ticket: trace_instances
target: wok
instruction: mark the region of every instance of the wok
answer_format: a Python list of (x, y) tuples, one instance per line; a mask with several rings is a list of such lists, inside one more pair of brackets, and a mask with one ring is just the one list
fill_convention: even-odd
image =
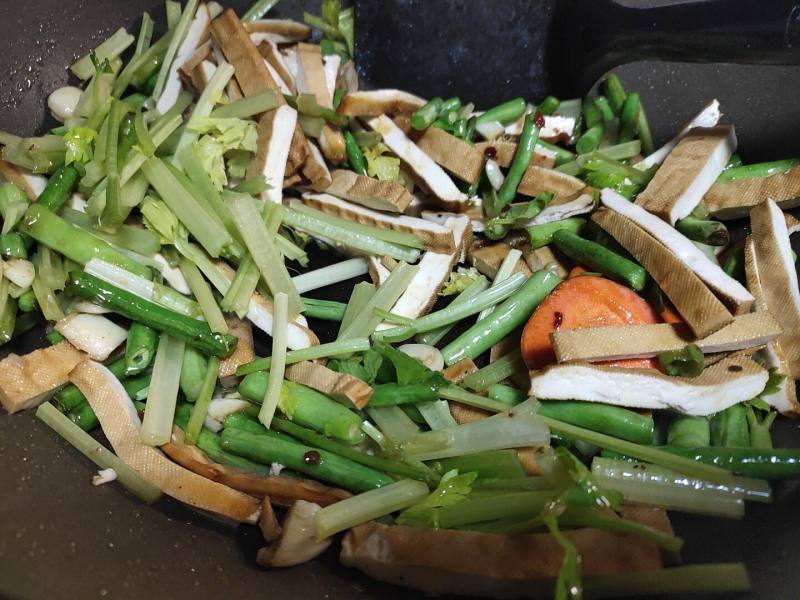
[[(334, 550), (321, 560), (294, 569), (265, 572), (255, 565), (255, 552), (263, 543), (256, 527), (232, 529), (165, 498), (152, 507), (144, 506), (115, 485), (91, 487), (92, 465), (28, 413), (0, 419), (0, 598), (45, 599), (108, 598), (184, 598), (257, 597), (354, 599), (410, 597), (413, 592), (380, 584), (339, 565)], [(616, 69), (629, 89), (640, 91), (657, 140), (663, 141), (710, 97), (719, 98), (728, 121), (736, 124), (744, 161), (766, 160), (800, 154), (800, 103), (800, 71), (797, 67), (638, 62)], [(46, 94), (68, 80), (66, 66), (121, 25), (135, 29), (143, 9), (161, 19), (164, 4), (159, 0), (28, 0), (24, 3), (1, 0), (0, 5), (0, 128), (28, 135), (40, 132), (49, 124), (45, 107)], [(753, 580), (753, 591), (736, 597), (754, 599), (796, 599), (800, 590), (800, 547), (795, 536), (800, 532), (797, 510), (800, 494), (797, 484), (776, 485), (774, 505), (749, 505), (744, 521), (732, 521), (674, 513), (673, 524), (686, 541), (683, 553), (685, 563), (745, 560)], [(419, 91), (438, 82), (448, 82), (438, 93), (456, 90), (464, 99), (473, 97), (446, 62), (418, 63)], [(703, 55), (701, 39), (670, 57), (685, 60), (695, 58), (740, 60), (748, 55), (741, 47), (736, 54)], [(283, 0), (274, 11), (276, 16), (299, 18), (304, 7), (316, 13), (319, 2)], [(778, 445), (797, 446), (800, 439), (797, 423), (781, 420), (775, 437)], [(34, 331), (1, 350), (24, 353), (44, 343), (42, 331)], [(500, 36), (506, 20), (483, 24), (475, 37)], [(428, 52), (447, 52), (447, 36), (428, 36)], [(500, 99), (529, 91), (524, 80), (514, 79)], [(507, 69), (509, 78), (529, 65), (509, 60), (492, 68)], [(726, 2), (729, 20), (735, 22), (736, 9), (754, 2)], [(381, 31), (387, 12), (374, 10), (374, 30)], [(321, 292), (320, 297), (341, 298), (345, 285)], [(531, 11), (516, 16), (535, 22), (544, 15)], [(370, 24), (361, 22), (357, 36), (369, 38)], [(244, 9), (246, 2), (234, 0), (225, 3), (238, 10)], [(317, 265), (331, 260), (330, 256), (315, 256)], [(372, 75), (381, 73), (379, 63), (370, 65)], [(592, 72), (586, 63), (576, 77)], [(630, 57), (653, 56), (632, 51)], [(530, 7), (534, 2), (507, 2)], [(769, 9), (772, 0), (757, 3)], [(392, 82), (392, 69), (383, 74)], [(410, 6), (427, 4), (408, 0)]]

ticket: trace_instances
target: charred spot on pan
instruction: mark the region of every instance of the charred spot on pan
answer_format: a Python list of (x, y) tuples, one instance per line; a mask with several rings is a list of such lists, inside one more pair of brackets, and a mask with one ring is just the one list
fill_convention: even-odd
[(303, 456), (303, 460), (305, 464), (315, 466), (319, 465), (321, 462), (321, 455), (316, 450), (312, 450), (306, 452)]
[(563, 322), (563, 313), (558, 311), (557, 310), (554, 314), (554, 327), (555, 329), (559, 329)]
[(728, 366), (728, 371), (731, 372), (741, 372), (743, 369), (743, 367), (739, 365), (732, 365)]

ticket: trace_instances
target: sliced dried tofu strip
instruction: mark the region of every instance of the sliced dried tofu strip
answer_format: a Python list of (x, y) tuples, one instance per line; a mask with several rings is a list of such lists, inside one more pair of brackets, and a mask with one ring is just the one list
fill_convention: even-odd
[(282, 183), (286, 173), (286, 169), (297, 121), (297, 112), (286, 104), (263, 114), (257, 128), (258, 136), (258, 149), (247, 170), (247, 177), (253, 177), (261, 175), (266, 177), (270, 187), (262, 193), (262, 199), (278, 204), (282, 203)]
[(347, 170), (339, 169), (331, 172), (331, 185), (326, 189), (327, 193), (372, 209), (400, 213), (404, 212), (413, 197), (403, 185), (395, 181), (382, 181)]
[(554, 192), (554, 197), (551, 205), (565, 202), (573, 199), (587, 186), (584, 182), (577, 178), (552, 169), (548, 169), (531, 164), (524, 173), (517, 190), (520, 195), (533, 196), (546, 192)]
[[(482, 274), (492, 279), (495, 277), (500, 266), (511, 248), (508, 244), (500, 243), (490, 245), (468, 251), (467, 260)], [(520, 258), (511, 273), (521, 272), (527, 277), (531, 276), (532, 272), (524, 260)]]
[(690, 378), (668, 376), (654, 369), (630, 369), (585, 363), (566, 363), (553, 365), (539, 372), (532, 373), (530, 394), (541, 399), (599, 402), (620, 406), (648, 409), (673, 409), (684, 414), (709, 415), (750, 399), (761, 393), (768, 379), (768, 372), (746, 356), (735, 355), (726, 358), (707, 368), (698, 377)]
[(608, 188), (601, 191), (601, 203), (630, 219), (654, 237), (671, 251), (678, 260), (690, 269), (728, 304), (735, 314), (742, 314), (750, 311), (753, 301), (753, 297), (744, 286), (724, 272), (718, 264), (710, 260), (697, 246), (675, 229), (654, 215)]
[(382, 285), (388, 278), (392, 271), (382, 262), (381, 258), (372, 256), (368, 258), (369, 265), (368, 268), (370, 277), (374, 285)]
[(344, 95), (337, 110), (341, 115), (359, 117), (377, 117), (384, 114), (411, 114), (425, 104), (425, 100), (410, 93), (395, 89), (380, 89), (368, 91), (355, 91)]
[(594, 213), (592, 219), (608, 232), (646, 269), (649, 274), (659, 285), (697, 337), (705, 337), (732, 322), (734, 317), (730, 312), (697, 275), (669, 249), (632, 220), (618, 213), (608, 209), (600, 209)]
[(472, 145), (450, 134), (438, 127), (429, 127), (421, 135), (416, 138), (416, 142), (419, 148), (447, 171), (461, 180), (470, 183), (476, 181), (482, 170), (485, 160), (484, 155)]
[(316, 98), (318, 105), (332, 109), (332, 98), (328, 92), (327, 84), (320, 46), (316, 44), (301, 43), (296, 46), (298, 61), (298, 73), (296, 81), (299, 92), (313, 94)]
[(346, 219), (366, 225), (414, 234), (421, 239), (426, 249), (437, 252), (452, 252), (457, 247), (451, 230), (444, 226), (427, 220), (405, 215), (392, 215), (376, 211), (360, 206), (326, 193), (327, 194), (304, 194), (303, 199), (304, 203), (318, 210)]
[(284, 19), (263, 19), (243, 23), (245, 30), (250, 33), (260, 34), (277, 44), (286, 44), (299, 42), (307, 39), (311, 36), (312, 30), (308, 25), (297, 21)]
[(305, 361), (288, 366), (286, 370), (286, 378), (291, 381), (308, 386), (331, 397), (350, 408), (360, 410), (367, 405), (373, 394), (373, 389), (365, 382), (350, 374), (336, 372), (322, 365), (308, 361)]
[(776, 202), (780, 208), (784, 210), (800, 206), (800, 164), (784, 172), (765, 177), (755, 177), (737, 180), (729, 183), (714, 184), (706, 193), (703, 199), (705, 206), (713, 216), (719, 219), (735, 219), (747, 216), (752, 208), (764, 201), (770, 199)]
[(332, 180), (332, 175), (322, 154), (318, 147), (312, 142), (308, 140), (308, 145), (309, 153), (303, 167), (303, 175), (309, 180), (311, 188), (316, 191), (323, 191), (330, 187)]
[(537, 216), (530, 220), (530, 225), (543, 224), (549, 223), (584, 214), (591, 212), (595, 207), (594, 195), (585, 193), (572, 200), (556, 204), (552, 203), (543, 209)]
[(414, 173), (430, 192), (434, 196), (450, 210), (463, 213), (468, 207), (468, 197), (455, 184), (440, 166), (409, 139), (391, 119), (384, 115), (367, 120), (368, 126), (382, 135), (383, 141)]
[(69, 373), (81, 362), (85, 359), (85, 355), (68, 342), (64, 341), (52, 346), (34, 351), (22, 356), (12, 353), (0, 361), (0, 401), (5, 409), (10, 414), (37, 406), (46, 400), (49, 395), (68, 382)]
[(697, 340), (685, 324), (672, 324), (668, 323), (559, 330), (550, 335), (558, 362), (587, 361), (603, 361), (657, 356), (660, 352), (680, 350), (688, 344), (696, 344), (705, 354), (734, 351), (762, 346), (774, 340), (781, 332), (781, 327), (768, 311), (762, 311), (738, 316), (733, 322), (707, 337)]
[(225, 318), (229, 328), (229, 333), (235, 336), (239, 340), (232, 354), (220, 361), (219, 370), (219, 377), (226, 387), (230, 387), (227, 383), (235, 383), (235, 373), (239, 366), (252, 362), (255, 358), (252, 329), (251, 324), (247, 321), (233, 317)]
[(198, 47), (190, 58), (180, 66), (179, 71), (181, 75), (185, 80), (194, 85), (195, 81), (193, 75), (194, 70), (208, 58), (211, 53), (212, 43), (211, 39), (208, 39)]
[(93, 361), (84, 361), (73, 370), (70, 379), (83, 393), (97, 416), (104, 433), (118, 456), (145, 479), (169, 495), (191, 506), (240, 522), (255, 523), (260, 513), (260, 503), (258, 499), (206, 478), (173, 463), (159, 450), (143, 443), (140, 438), (141, 423), (133, 403), (120, 383), (106, 367)]
[(645, 189), (636, 197), (636, 204), (674, 225), (677, 221), (689, 215), (695, 208), (723, 170), (736, 148), (736, 137), (732, 126), (721, 126), (713, 128), (692, 130), (676, 145)]
[(711, 128), (717, 125), (721, 116), (719, 102), (714, 98), (691, 120), (683, 126), (676, 136), (663, 146), (646, 157), (635, 165), (636, 168), (646, 169), (662, 163), (677, 144), (685, 136), (693, 129), (698, 128)]
[(783, 215), (775, 202), (768, 200), (751, 210), (752, 246), (754, 261), (750, 266), (755, 267), (766, 306), (783, 328), (783, 332), (778, 341), (791, 371), (790, 375), (795, 379), (800, 378), (800, 291), (787, 228)]
[(257, 47), (264, 58), (272, 68), (283, 81), (293, 95), (297, 93), (297, 89), (294, 75), (290, 69), (283, 56), (280, 52), (275, 42), (267, 38)]

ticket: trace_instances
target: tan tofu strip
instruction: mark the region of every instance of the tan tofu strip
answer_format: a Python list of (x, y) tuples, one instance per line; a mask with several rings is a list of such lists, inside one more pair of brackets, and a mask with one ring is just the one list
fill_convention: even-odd
[(331, 397), (350, 408), (359, 410), (367, 405), (373, 394), (373, 389), (365, 382), (350, 374), (336, 372), (322, 365), (308, 361), (304, 361), (287, 367), (285, 376), (288, 380), (308, 386)]
[(553, 365), (531, 375), (530, 394), (538, 398), (556, 400), (577, 400), (610, 404), (627, 407), (649, 409), (673, 409), (684, 414), (701, 415), (710, 415), (736, 404), (749, 400), (761, 393), (768, 379), (767, 371), (749, 358), (734, 354), (705, 369), (698, 377), (690, 378), (669, 376), (655, 369), (630, 369), (585, 363), (566, 363)]
[(368, 91), (356, 91), (345, 94), (342, 98), (337, 112), (345, 116), (364, 117), (375, 117), (385, 114), (411, 114), (425, 104), (424, 99), (409, 93), (395, 89), (381, 89)]
[(795, 379), (800, 378), (800, 290), (785, 220), (782, 212), (773, 201), (769, 200), (755, 207), (751, 212), (751, 223), (754, 260), (766, 306), (782, 327), (783, 333), (778, 339), (790, 369), (790, 375)]
[[(551, 598), (554, 580), (558, 577), (563, 557), (563, 550), (550, 534), (505, 535), (446, 529), (431, 529), (383, 525), (373, 521), (353, 528), (343, 538), (340, 560), (346, 566), (355, 568), (375, 579), (436, 595), (458, 595), (494, 598)], [(563, 533), (573, 543), (581, 557), (581, 570), (584, 577), (655, 571), (662, 568), (661, 552), (656, 545), (639, 537), (625, 536), (594, 529), (573, 529)], [(659, 511), (663, 525), (659, 527), (669, 531), (669, 523), (663, 511)]]
[(721, 116), (719, 103), (715, 98), (705, 106), (699, 113), (683, 126), (676, 136), (663, 146), (634, 165), (636, 168), (647, 169), (656, 165), (660, 165), (679, 142), (684, 137), (693, 129), (698, 128), (711, 128), (717, 125)]
[(463, 181), (470, 183), (476, 181), (482, 171), (485, 160), (484, 155), (472, 145), (446, 132), (440, 128), (432, 126), (426, 129), (420, 136), (415, 136), (418, 147), (452, 175)]
[(687, 238), (671, 226), (638, 205), (634, 204), (610, 189), (604, 189), (601, 193), (601, 202), (606, 206), (632, 220), (670, 250), (677, 259), (690, 269), (729, 305), (735, 314), (742, 314), (750, 311), (753, 301), (753, 297), (742, 284), (724, 272), (718, 263), (712, 261)]
[(85, 359), (85, 354), (76, 349), (67, 340), (52, 346), (34, 351), (23, 356), (11, 353), (0, 362), (0, 401), (5, 409), (10, 414), (35, 407), (45, 401), (56, 390), (68, 382), (69, 373), (81, 362)]
[(673, 225), (676, 221), (689, 215), (699, 203), (725, 167), (737, 145), (736, 137), (732, 126), (721, 126), (707, 129), (693, 129), (675, 146), (644, 191), (637, 196), (635, 203)]
[(332, 182), (332, 175), (322, 154), (318, 147), (313, 142), (308, 141), (309, 154), (303, 166), (303, 174), (305, 178), (309, 180), (312, 189), (319, 192), (324, 191), (329, 188)]
[(92, 361), (84, 361), (74, 369), (70, 379), (82, 392), (97, 416), (103, 430), (117, 456), (147, 480), (172, 497), (191, 506), (240, 522), (255, 523), (260, 513), (260, 503), (258, 499), (196, 474), (172, 462), (159, 450), (143, 443), (140, 438), (141, 422), (134, 406), (121, 384), (105, 366)]
[(384, 143), (411, 169), (425, 187), (449, 210), (464, 212), (468, 207), (468, 196), (460, 191), (450, 178), (439, 165), (410, 140), (390, 118), (384, 115), (367, 120), (369, 127), (381, 134)]
[(278, 204), (282, 203), (283, 191), (283, 182), (297, 121), (297, 112), (286, 104), (263, 114), (257, 128), (258, 138), (258, 147), (255, 155), (248, 166), (247, 178), (264, 175), (271, 187), (262, 193), (262, 199)]
[(225, 387), (232, 387), (237, 381), (235, 374), (239, 366), (246, 364), (255, 360), (255, 356), (253, 342), (253, 336), (251, 324), (247, 321), (233, 317), (225, 318), (229, 328), (229, 333), (235, 336), (239, 340), (233, 353), (226, 358), (220, 361), (219, 370), (219, 378)]
[(426, 220), (405, 215), (391, 215), (369, 209), (341, 199), (326, 193), (327, 194), (304, 194), (303, 199), (305, 204), (321, 211), (352, 221), (366, 225), (414, 234), (421, 239), (427, 250), (438, 252), (453, 252), (456, 248), (456, 243), (452, 231), (446, 227)]
[(208, 58), (211, 52), (212, 42), (209, 38), (205, 43), (201, 44), (190, 58), (179, 67), (179, 72), (184, 81), (195, 85), (194, 70)]
[(277, 44), (286, 44), (299, 42), (309, 38), (312, 32), (311, 28), (303, 23), (291, 20), (277, 19), (264, 19), (244, 23), (245, 30), (249, 33), (263, 34), (265, 38), (270, 40)]
[(319, 105), (332, 108), (332, 100), (328, 90), (320, 46), (316, 44), (301, 43), (296, 46), (298, 61), (298, 73), (296, 79), (298, 92), (314, 94)]
[(784, 210), (800, 206), (800, 164), (784, 172), (765, 177), (755, 177), (743, 179), (727, 183), (714, 184), (706, 193), (703, 199), (705, 205), (713, 216), (721, 220), (746, 217), (753, 207), (768, 199), (775, 201), (780, 208)]
[(587, 361), (591, 362), (657, 356), (660, 352), (681, 350), (688, 344), (695, 344), (706, 354), (733, 351), (762, 346), (774, 340), (781, 332), (781, 327), (768, 311), (760, 311), (739, 316), (730, 324), (705, 338), (696, 339), (685, 324), (663, 324), (599, 327), (580, 329), (558, 330), (550, 335), (558, 362)]
[[(492, 279), (494, 279), (501, 264), (512, 247), (504, 243), (498, 243), (492, 245), (486, 246), (469, 251), (467, 257), (469, 263), (477, 269), (482, 274)], [(529, 277), (533, 274), (523, 259), (520, 257), (511, 274), (520, 272)]]
[(595, 207), (594, 196), (590, 193), (584, 193), (574, 199), (555, 204), (552, 203), (546, 207), (535, 217), (529, 221), (529, 225), (544, 224), (557, 221), (591, 212)]
[[(474, 147), (486, 157), (487, 150), (491, 148), (490, 153), (494, 152), (493, 160), (501, 167), (510, 167), (517, 148), (516, 142), (495, 140), (496, 141), (485, 141), (476, 143)], [(550, 169), (555, 165), (555, 158), (553, 154), (544, 149), (536, 148), (531, 164), (532, 165)]]
[[(244, 96), (248, 97), (267, 90), (275, 91), (279, 105), (284, 105), (285, 101), (263, 58), (239, 19), (233, 11), (228, 9), (211, 23), (212, 36), (227, 60), (235, 69), (235, 77)], [(287, 174), (292, 175), (299, 169), (305, 159), (307, 152), (306, 138), (300, 127), (295, 127), (289, 159)]]
[[(776, 340), (769, 343), (764, 350), (767, 367), (777, 369), (779, 373), (787, 375), (786, 379), (781, 383), (777, 391), (770, 394), (760, 394), (763, 400), (783, 414), (794, 416), (800, 415), (800, 402), (798, 402), (794, 378), (790, 376), (791, 370), (779, 342)], [(756, 261), (754, 245), (752, 238), (748, 237), (745, 243), (745, 269), (748, 287), (753, 293), (757, 310), (766, 312), (767, 308), (764, 290)]]
[(730, 312), (697, 275), (671, 252), (668, 248), (630, 219), (616, 212), (606, 209), (600, 209), (594, 213), (592, 219), (615, 238), (646, 270), (659, 285), (697, 337), (705, 337), (732, 322), (734, 317)]
[(266, 39), (257, 47), (262, 55), (287, 86), (291, 94), (296, 94), (297, 91), (295, 79), (278, 48), (276, 44), (271, 39)]
[(477, 365), (469, 358), (465, 358), (447, 367), (441, 371), (443, 377), (448, 381), (452, 383), (458, 384), (468, 376), (476, 372), (478, 369)]
[(551, 204), (562, 203), (573, 199), (587, 186), (583, 181), (575, 177), (554, 170), (541, 167), (532, 164), (524, 173), (517, 190), (519, 194), (532, 197), (544, 192), (551, 192), (555, 194)]
[(395, 181), (382, 181), (347, 170), (339, 169), (331, 172), (331, 185), (326, 189), (327, 193), (372, 209), (397, 213), (402, 213), (408, 206), (412, 199), (411, 193), (402, 185)]

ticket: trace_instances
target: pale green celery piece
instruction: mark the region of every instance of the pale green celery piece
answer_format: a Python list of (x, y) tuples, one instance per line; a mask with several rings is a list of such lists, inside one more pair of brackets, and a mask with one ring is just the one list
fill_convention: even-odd
[(183, 257), (180, 263), (180, 269), (186, 279), (193, 294), (197, 300), (212, 331), (220, 333), (228, 333), (229, 329), (221, 310), (215, 299), (209, 283), (205, 280), (196, 266), (190, 261)]
[(428, 460), (458, 456), (493, 450), (548, 445), (550, 432), (548, 427), (541, 418), (530, 414), (516, 414), (512, 415), (499, 415), (450, 428), (418, 434), (401, 445), (403, 451), (420, 460)]
[(245, 118), (260, 114), (276, 108), (278, 105), (277, 95), (272, 90), (267, 90), (258, 94), (236, 100), (213, 110), (209, 115), (213, 118)]
[(213, 257), (217, 257), (234, 244), (233, 240), (220, 222), (203, 208), (186, 187), (182, 185), (180, 181), (164, 162), (156, 158), (151, 158), (144, 162), (141, 169), (150, 183), (169, 207), (197, 240)]
[(160, 489), (144, 479), (138, 473), (110, 451), (103, 446), (50, 403), (46, 402), (37, 408), (36, 416), (84, 455), (102, 469), (112, 468), (115, 472), (117, 480), (127, 489), (136, 496), (147, 503), (155, 502), (161, 495)]
[(244, 194), (232, 194), (227, 197), (226, 203), (251, 256), (258, 267), (265, 282), (273, 295), (281, 292), (286, 294), (288, 299), (289, 317), (293, 320), (304, 308), (302, 301), (285, 266), (283, 258), (270, 237), (265, 224), (252, 197)]
[(345, 281), (368, 273), (368, 264), (366, 259), (362, 258), (353, 258), (295, 276), (292, 279), (297, 290), (300, 294)]
[[(518, 261), (522, 256), (522, 252), (517, 249), (510, 249), (500, 266), (491, 285), (492, 288), (510, 277)], [(479, 321), (487, 317), (493, 313), (495, 307), (489, 307), (480, 312), (477, 321)]]
[(367, 414), (376, 424), (385, 437), (395, 444), (399, 444), (415, 438), (420, 432), (418, 427), (406, 414), (399, 406), (387, 406), (383, 407), (367, 407)]
[(260, 277), (260, 273), (255, 263), (248, 254), (241, 262), (235, 276), (221, 302), (221, 308), (227, 312), (235, 312), (239, 318), (243, 318), (248, 312), (250, 300), (257, 287)]
[[(481, 276), (471, 283), (450, 303), (450, 306), (457, 306), (462, 305), (490, 287), (488, 281), (485, 276)], [(443, 339), (452, 328), (452, 324), (423, 333), (417, 335), (415, 339), (419, 343), (435, 346)]]
[(274, 314), (273, 318), (271, 363), (268, 383), (265, 395), (258, 416), (259, 420), (266, 428), (270, 426), (280, 399), (286, 364), (287, 346), (287, 334), (289, 314), (288, 309), (288, 296), (282, 292), (277, 292), (274, 297)]
[[(135, 40), (134, 36), (128, 33), (124, 28), (120, 28), (94, 50), (96, 59), (100, 62), (106, 59), (113, 60), (120, 56)], [(87, 80), (95, 74), (95, 68), (92, 62), (90, 54), (86, 54), (73, 64), (70, 69), (77, 77), (83, 80)]]
[(654, 571), (632, 572), (616, 575), (586, 577), (583, 581), (585, 596), (593, 599), (631, 597), (653, 597), (665, 594), (715, 593), (742, 592), (750, 590), (750, 582), (747, 570), (743, 563), (715, 563), (672, 567)]
[(181, 2), (175, 0), (166, 0), (165, 5), (165, 9), (167, 21), (167, 25), (170, 30), (174, 30), (180, 20), (182, 12)]
[(316, 529), (316, 536), (318, 540), (327, 538), (339, 532), (402, 509), (409, 507), (428, 495), (429, 491), (428, 486), (422, 482), (410, 480), (402, 480), (381, 488), (362, 493), (340, 501), (319, 510), (315, 515)]
[(458, 322), (506, 299), (527, 280), (523, 273), (516, 273), (498, 285), (486, 290), (463, 304), (450, 305), (444, 309), (430, 313), (416, 320), (413, 326), (400, 326), (376, 332), (375, 336), (390, 342), (396, 342), (403, 341), (417, 334), (428, 332)]
[[(371, 346), (369, 340), (365, 338), (331, 342), (287, 352), (286, 361), (287, 365), (305, 361), (346, 355), (369, 350)], [(235, 373), (240, 376), (259, 371), (271, 369), (272, 357), (265, 357), (240, 366)]]
[(455, 401), (470, 406), (493, 412), (502, 412), (508, 409), (507, 405), (503, 403), (468, 391), (454, 384), (450, 384), (439, 388), (438, 392), (439, 398)]
[(416, 406), (430, 428), (434, 431), (458, 426), (450, 411), (448, 402), (444, 400), (436, 400), (434, 401), (417, 403)]
[(43, 246), (38, 249), (33, 261), (36, 268), (37, 275), (48, 288), (55, 290), (63, 290), (67, 279), (67, 275), (61, 255), (45, 246)]
[(241, 20), (244, 21), (252, 21), (262, 19), (280, 0), (257, 0), (243, 16)]
[(188, 0), (184, 8), (180, 19), (174, 29), (175, 32), (169, 45), (160, 69), (153, 92), (152, 97), (156, 99), (160, 98), (166, 84), (167, 78), (180, 46), (183, 42), (188, 32), (196, 11), (199, 4), (199, 0)]
[(390, 310), (395, 303), (407, 288), (417, 271), (419, 267), (405, 263), (399, 263), (385, 281), (365, 304), (361, 311), (354, 317), (352, 322), (345, 328), (341, 329), (337, 339), (341, 340), (366, 337), (372, 335), (382, 318), (374, 314), (374, 309)]
[(522, 361), (521, 352), (517, 349), (499, 358), (493, 362), (464, 378), (460, 383), (461, 386), (472, 390), (476, 392), (482, 392), (487, 390), (493, 385), (511, 377), (515, 372), (521, 369), (526, 369)]
[(293, 228), (299, 229), (333, 245), (338, 244), (378, 256), (387, 256), (407, 262), (414, 262), (418, 259), (420, 254), (419, 250), (387, 242), (374, 236), (352, 228), (352, 223), (347, 227), (332, 224), (329, 220), (322, 220), (305, 213), (290, 209), (285, 210), (284, 224)]
[[(57, 321), (64, 318), (64, 314), (56, 299), (54, 291), (46, 286), (42, 281), (40, 277), (35, 277), (32, 286), (35, 297), (45, 319), (49, 321)], [(4, 285), (0, 282), (0, 286)]]
[(376, 286), (368, 282), (360, 282), (354, 286), (347, 304), (339, 330), (339, 334), (352, 324), (354, 318), (361, 313), (364, 307), (374, 294), (376, 290)]
[(160, 338), (158, 348), (156, 353), (145, 412), (140, 433), (140, 437), (143, 443), (152, 446), (160, 446), (170, 441), (178, 392), (181, 368), (185, 349), (185, 342), (162, 332)]

